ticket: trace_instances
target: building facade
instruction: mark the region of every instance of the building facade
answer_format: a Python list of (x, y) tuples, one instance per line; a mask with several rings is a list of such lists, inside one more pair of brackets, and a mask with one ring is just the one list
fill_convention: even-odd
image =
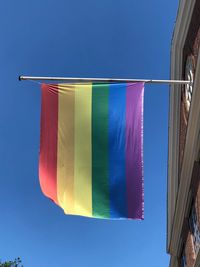
[(170, 267), (195, 267), (200, 266), (200, 51), (200, 0), (180, 0), (179, 7), (172, 40), (171, 49), (171, 79), (184, 80), (189, 80), (193, 83), (189, 85), (173, 85), (170, 89), (169, 133), (168, 170), (168, 187), (167, 200), (168, 204), (167, 211), (167, 251), (170, 255)]

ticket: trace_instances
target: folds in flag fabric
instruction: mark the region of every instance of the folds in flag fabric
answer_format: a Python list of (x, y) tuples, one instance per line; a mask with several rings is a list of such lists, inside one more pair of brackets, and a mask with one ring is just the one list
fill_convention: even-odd
[(42, 84), (41, 130), (39, 172), (40, 183), (43, 193), (63, 209), (66, 214), (80, 215), (88, 217), (118, 219), (128, 218), (133, 219), (143, 219), (143, 123), (143, 107), (144, 83), (94, 84), (90, 84)]

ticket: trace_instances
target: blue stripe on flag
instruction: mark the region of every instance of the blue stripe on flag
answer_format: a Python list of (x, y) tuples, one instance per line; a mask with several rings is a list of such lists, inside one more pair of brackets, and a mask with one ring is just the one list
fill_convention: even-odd
[(127, 217), (127, 209), (126, 192), (125, 155), (125, 137), (126, 101), (126, 84), (109, 84), (109, 110), (108, 129), (109, 151), (109, 177), (110, 199), (110, 217), (112, 218)]

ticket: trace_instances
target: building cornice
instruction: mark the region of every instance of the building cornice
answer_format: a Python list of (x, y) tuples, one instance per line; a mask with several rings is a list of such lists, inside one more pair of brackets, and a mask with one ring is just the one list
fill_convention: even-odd
[(199, 252), (196, 259), (194, 267), (199, 267), (200, 265), (200, 250)]
[(172, 256), (170, 259), (170, 262), (169, 267), (178, 267), (179, 266), (178, 259), (177, 258)]
[(182, 167), (180, 175), (180, 181), (175, 210), (174, 218), (171, 235), (171, 240), (169, 249), (171, 254), (175, 256), (179, 256), (180, 252), (180, 245), (182, 227), (183, 227), (184, 218), (187, 214), (189, 209), (189, 204), (191, 196), (190, 191), (190, 186), (193, 168), (194, 162), (196, 160), (198, 160), (199, 153), (199, 149), (198, 144), (199, 146), (200, 120), (200, 107), (199, 103), (200, 95), (200, 55), (198, 56), (196, 72), (193, 91), (192, 101), (190, 109), (187, 131), (183, 160)]
[[(174, 218), (170, 217), (171, 214), (173, 216), (175, 210), (175, 206), (178, 187), (178, 159), (179, 155), (178, 151), (179, 143), (179, 133), (180, 111), (180, 107), (181, 87), (176, 85), (170, 87), (170, 100), (169, 123), (169, 136), (168, 175), (168, 225), (167, 233), (168, 231), (167, 242), (167, 249), (171, 254), (171, 244), (172, 240), (173, 224)], [(195, 2), (194, 0), (182, 0), (179, 6), (178, 14), (174, 31), (173, 36), (171, 50), (171, 79), (182, 79), (182, 57), (184, 44), (186, 39), (192, 15)]]

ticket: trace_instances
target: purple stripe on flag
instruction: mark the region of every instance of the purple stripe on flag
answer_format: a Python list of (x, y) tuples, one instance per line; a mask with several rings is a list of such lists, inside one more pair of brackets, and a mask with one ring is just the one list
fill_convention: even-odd
[(128, 217), (136, 219), (143, 219), (143, 207), (144, 203), (143, 190), (143, 107), (144, 83), (135, 83), (133, 84), (127, 84), (126, 97), (126, 181), (127, 191), (128, 213)]

